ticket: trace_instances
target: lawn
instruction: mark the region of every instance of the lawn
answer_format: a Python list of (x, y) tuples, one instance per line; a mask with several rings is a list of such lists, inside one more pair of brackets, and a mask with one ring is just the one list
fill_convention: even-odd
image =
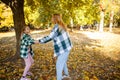
[[(69, 72), (72, 79), (73, 80), (120, 80), (120, 38), (119, 29), (114, 29), (113, 33), (105, 32), (87, 31), (78, 31), (76, 30), (72, 32), (70, 32), (70, 37), (73, 44), (73, 47), (69, 56), (68, 63)], [(15, 51), (15, 44), (16, 40), (15, 39), (14, 32), (10, 32), (8, 33), (0, 33), (0, 80), (17, 80), (21, 77), (23, 70), (24, 67), (21, 65), (23, 64), (21, 60), (18, 60), (17, 63), (9, 63), (11, 62), (4, 63), (4, 60), (13, 55), (14, 55)], [(31, 72), (33, 72), (32, 80), (56, 80), (55, 64), (55, 60), (53, 58), (53, 49), (52, 42), (48, 42), (50, 43), (42, 44), (36, 44), (32, 46), (35, 54), (34, 59), (34, 64), (31, 69)], [(40, 31), (32, 32), (32, 37), (34, 38), (43, 37), (49, 34), (50, 32), (50, 30), (42, 32), (43, 31)]]

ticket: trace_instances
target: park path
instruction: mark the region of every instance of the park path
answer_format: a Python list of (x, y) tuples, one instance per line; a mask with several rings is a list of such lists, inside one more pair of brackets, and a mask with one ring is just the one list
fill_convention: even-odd
[[(14, 31), (12, 32), (6, 32), (0, 33), (0, 39), (4, 37), (10, 37), (15, 36), (15, 32)], [(49, 31), (51, 28), (44, 30), (39, 30), (31, 31), (31, 34), (39, 33)]]
[(102, 47), (101, 51), (103, 52), (103, 56), (104, 55), (113, 59), (113, 60), (117, 60), (120, 59), (120, 34), (116, 34), (108, 32), (92, 32), (88, 31), (82, 32), (81, 32), (80, 31), (76, 33), (81, 33), (87, 36), (89, 39), (97, 40), (99, 43), (98, 42), (96, 46), (92, 46), (92, 47), (96, 47), (101, 46)]

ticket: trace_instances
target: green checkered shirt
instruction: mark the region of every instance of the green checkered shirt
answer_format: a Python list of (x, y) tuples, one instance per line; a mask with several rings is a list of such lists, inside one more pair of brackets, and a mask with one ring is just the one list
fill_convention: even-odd
[(54, 46), (54, 57), (56, 56), (60, 56), (58, 55), (65, 53), (66, 51), (70, 51), (72, 47), (72, 44), (69, 37), (68, 33), (64, 30), (62, 29), (60, 30), (58, 26), (60, 25), (56, 24), (55, 25), (53, 29), (50, 34), (50, 35), (47, 36), (39, 40), (40, 43), (45, 43), (50, 41), (53, 40)]
[[(21, 46), (20, 46), (20, 55), (22, 58), (27, 58), (28, 57), (28, 53), (30, 53), (33, 57), (34, 53), (33, 54), (32, 47), (31, 46), (32, 44), (34, 44), (34, 40), (31, 38), (31, 36), (27, 34), (23, 34), (21, 39)], [(29, 50), (29, 48), (31, 49)], [(29, 52), (30, 51), (30, 52)]]

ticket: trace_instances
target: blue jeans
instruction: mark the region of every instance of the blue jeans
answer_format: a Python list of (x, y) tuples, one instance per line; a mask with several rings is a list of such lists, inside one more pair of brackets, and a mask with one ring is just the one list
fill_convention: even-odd
[(67, 61), (69, 53), (69, 51), (66, 51), (66, 52), (58, 56), (56, 64), (56, 70), (57, 76), (57, 80), (62, 80), (62, 71), (64, 71), (64, 74), (68, 76), (69, 75), (67, 65)]

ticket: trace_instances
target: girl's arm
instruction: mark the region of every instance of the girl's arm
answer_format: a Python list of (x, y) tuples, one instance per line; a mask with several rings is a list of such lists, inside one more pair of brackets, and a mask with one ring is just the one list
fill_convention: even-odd
[(35, 44), (35, 40), (30, 37), (28, 37), (27, 40), (27, 45), (30, 45)]
[(32, 39), (30, 35), (24, 34), (23, 35), (21, 40), (21, 44), (28, 46), (33, 44), (36, 43), (38, 42), (36, 41), (33, 39)]

